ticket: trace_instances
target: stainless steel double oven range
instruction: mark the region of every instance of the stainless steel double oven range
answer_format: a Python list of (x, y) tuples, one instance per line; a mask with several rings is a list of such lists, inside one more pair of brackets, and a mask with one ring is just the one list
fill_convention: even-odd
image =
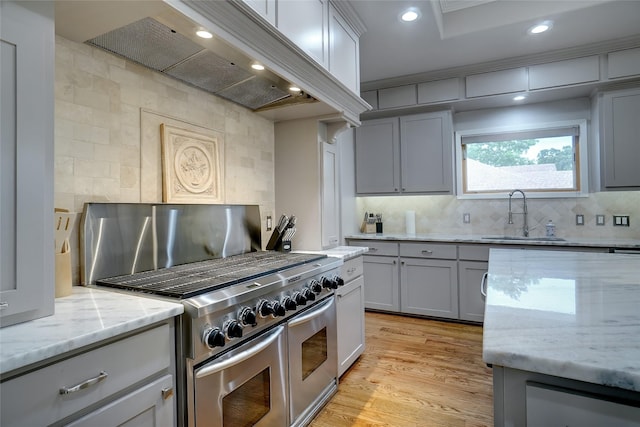
[(302, 426), (307, 424), (337, 389), (337, 337), (334, 290), (344, 283), (338, 274), (342, 261), (321, 255), (259, 251), (259, 210), (257, 206), (198, 205), (86, 204), (82, 228), (82, 262), (84, 283), (178, 301), (184, 305), (185, 313), (179, 317), (176, 329), (176, 352), (178, 424), (190, 427), (269, 426)]

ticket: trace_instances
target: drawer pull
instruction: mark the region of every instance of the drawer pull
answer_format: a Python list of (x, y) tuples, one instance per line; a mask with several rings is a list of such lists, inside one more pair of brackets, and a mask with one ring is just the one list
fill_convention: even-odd
[(421, 253), (425, 255), (432, 255), (433, 253), (433, 251), (431, 250), (422, 250)]
[(9, 307), (9, 304), (10, 303), (2, 301), (4, 302), (0, 302), (0, 309), (5, 309)]
[(369, 247), (369, 251), (372, 252), (377, 252), (378, 250), (377, 248), (373, 247)]
[(71, 387), (64, 387), (59, 390), (59, 393), (62, 395), (70, 394), (87, 388), (96, 384), (102, 381), (107, 378), (108, 374), (102, 370), (98, 376), (87, 380), (75, 386)]
[(164, 388), (161, 390), (162, 398), (165, 400), (173, 396), (173, 387), (167, 387), (169, 388)]
[(347, 274), (353, 274), (356, 270), (356, 268), (354, 267), (350, 267), (352, 268), (347, 269)]

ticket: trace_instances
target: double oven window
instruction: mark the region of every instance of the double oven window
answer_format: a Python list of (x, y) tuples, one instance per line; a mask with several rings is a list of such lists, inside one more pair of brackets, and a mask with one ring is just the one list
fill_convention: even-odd
[(303, 381), (327, 360), (327, 328), (326, 326), (302, 343), (302, 379)]
[(254, 425), (268, 413), (271, 406), (270, 385), (271, 381), (270, 376), (270, 368), (268, 367), (239, 387), (228, 394), (223, 399), (223, 425), (226, 427), (250, 427)]

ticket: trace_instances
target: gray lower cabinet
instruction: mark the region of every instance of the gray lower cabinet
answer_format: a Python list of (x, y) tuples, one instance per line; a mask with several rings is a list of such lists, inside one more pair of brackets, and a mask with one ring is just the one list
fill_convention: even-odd
[(457, 262), (453, 260), (440, 260), (409, 258), (402, 257), (401, 262), (400, 296), (401, 302), (401, 311), (405, 313), (448, 318), (458, 318), (458, 309), (457, 266)]
[(344, 285), (336, 290), (336, 308), (337, 322), (339, 326), (337, 335), (338, 341), (337, 345), (338, 351), (338, 375), (341, 376), (355, 361), (364, 352), (365, 342), (364, 295), (363, 260), (362, 256), (345, 261), (341, 269), (341, 276), (345, 281)]
[(0, 425), (4, 427), (58, 425), (91, 426), (137, 426), (160, 427), (175, 425), (177, 420), (174, 388), (175, 350), (173, 319), (122, 338), (43, 362), (25, 373), (3, 375), (3, 381), (0, 385), (1, 399)]
[(364, 293), (365, 303), (365, 308), (395, 312), (400, 312), (400, 307), (398, 261), (397, 256), (379, 256), (363, 255), (364, 275), (366, 284)]
[(458, 268), (459, 298), (459, 319), (464, 320), (478, 322), (484, 322), (485, 297), (481, 290), (483, 283), (483, 278), (488, 270), (488, 262), (472, 261), (458, 261)]

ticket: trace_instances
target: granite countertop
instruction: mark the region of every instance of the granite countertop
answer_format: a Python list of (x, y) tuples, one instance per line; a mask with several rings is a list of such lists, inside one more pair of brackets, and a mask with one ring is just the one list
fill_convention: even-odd
[(567, 247), (599, 247), (633, 249), (640, 249), (640, 240), (632, 239), (583, 238), (575, 238), (567, 237), (562, 240), (538, 240), (534, 237), (526, 239), (522, 239), (518, 238), (514, 239), (501, 237), (494, 234), (482, 235), (429, 234), (418, 234), (414, 235), (398, 234), (363, 234), (346, 235), (344, 239), (357, 240), (398, 241), (423, 241), (449, 243), (473, 243), (511, 245), (560, 246)]
[(484, 321), (483, 358), (486, 363), (640, 392), (640, 284), (640, 255), (624, 254), (565, 252), (549, 251), (526, 251), (503, 249), (491, 249), (490, 254), (487, 296)]
[(6, 327), (0, 329), (0, 375), (86, 346), (183, 314), (184, 305), (151, 298), (134, 296), (120, 293), (79, 286), (74, 286), (72, 295), (56, 299), (54, 315)]
[(331, 257), (335, 257), (340, 258), (346, 261), (346, 260), (354, 258), (368, 252), (368, 247), (350, 246), (340, 246), (326, 250), (308, 251), (294, 251), (300, 253), (304, 253), (323, 254)]

